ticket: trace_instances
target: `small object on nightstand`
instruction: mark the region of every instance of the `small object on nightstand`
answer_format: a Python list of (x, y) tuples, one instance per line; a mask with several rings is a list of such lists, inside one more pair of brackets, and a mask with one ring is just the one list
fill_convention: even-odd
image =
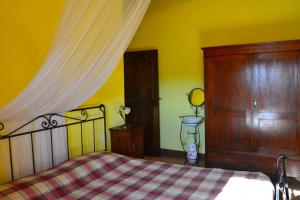
[(143, 158), (144, 154), (143, 130), (144, 129), (140, 126), (131, 124), (127, 124), (125, 129), (123, 125), (121, 126), (110, 128), (111, 140), (111, 150), (112, 152), (138, 158)]
[(131, 113), (131, 108), (130, 107), (126, 107), (122, 105), (121, 105), (118, 112), (124, 121), (124, 123), (123, 128), (126, 129), (127, 127), (125, 117), (125, 115), (129, 115), (130, 111)]

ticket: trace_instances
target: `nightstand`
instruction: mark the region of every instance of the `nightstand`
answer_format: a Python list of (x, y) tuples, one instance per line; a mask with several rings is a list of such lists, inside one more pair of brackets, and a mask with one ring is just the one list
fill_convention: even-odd
[(143, 128), (141, 126), (130, 124), (126, 125), (126, 128), (123, 127), (125, 126), (121, 126), (110, 128), (111, 140), (111, 150), (112, 152), (138, 158), (143, 158), (144, 154), (143, 132)]

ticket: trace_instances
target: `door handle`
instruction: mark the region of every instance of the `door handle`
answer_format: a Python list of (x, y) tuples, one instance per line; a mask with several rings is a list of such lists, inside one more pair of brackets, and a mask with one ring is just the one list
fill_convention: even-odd
[(257, 99), (255, 97), (253, 100), (253, 106), (256, 107), (257, 105)]

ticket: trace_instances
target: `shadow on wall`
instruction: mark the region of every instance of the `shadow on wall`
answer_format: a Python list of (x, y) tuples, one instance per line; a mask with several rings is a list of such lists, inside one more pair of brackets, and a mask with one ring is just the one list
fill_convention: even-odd
[[(290, 38), (288, 40), (300, 39), (300, 34), (299, 36), (300, 30), (300, 21), (291, 21), (286, 23), (276, 24), (269, 24), (254, 26), (247, 26), (234, 28), (213, 30), (207, 31), (199, 31), (201, 38), (202, 43), (202, 47), (226, 45), (253, 43), (266, 42), (278, 41), (283, 40), (287, 40), (286, 38)], [(286, 34), (281, 34), (283, 30)]]

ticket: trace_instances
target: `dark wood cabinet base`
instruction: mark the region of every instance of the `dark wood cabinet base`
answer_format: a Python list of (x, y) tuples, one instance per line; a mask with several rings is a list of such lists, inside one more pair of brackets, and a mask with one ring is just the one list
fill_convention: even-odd
[[(253, 171), (259, 171), (263, 172), (267, 174), (276, 174), (276, 164), (277, 156), (273, 156), (266, 154), (254, 153), (246, 152), (224, 151), (210, 149), (206, 155), (205, 166), (211, 168), (218, 168), (238, 170)], [(288, 161), (287, 170), (287, 175), (293, 177), (300, 177), (300, 163), (297, 157), (290, 156)]]
[(121, 154), (133, 157), (142, 158), (143, 158), (144, 154), (143, 133), (143, 129), (141, 126), (135, 125), (126, 125), (125, 129), (124, 126), (120, 126), (112, 128), (110, 128), (111, 138), (111, 150), (112, 152)]

